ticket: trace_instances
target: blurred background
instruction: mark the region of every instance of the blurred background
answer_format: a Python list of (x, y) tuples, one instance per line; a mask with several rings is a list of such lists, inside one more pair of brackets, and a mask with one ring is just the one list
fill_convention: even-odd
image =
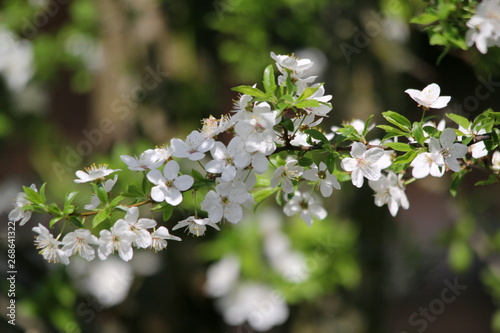
[[(95, 163), (108, 163), (112, 169), (125, 168), (119, 155), (135, 155), (199, 128), (201, 119), (228, 113), (238, 95), (229, 88), (243, 84), (260, 84), (264, 67), (273, 63), (269, 52), (313, 59), (318, 82), (325, 82), (326, 93), (332, 95), (333, 110), (321, 127), (325, 128), (374, 115), (375, 124), (383, 123), (382, 111), (397, 110), (413, 121), (421, 118), (419, 111), (404, 89), (420, 89), (433, 82), (440, 84), (443, 95), (452, 95), (451, 103), (436, 115), (454, 112), (471, 119), (489, 107), (500, 111), (500, 53), (493, 47), (484, 56), (476, 50), (451, 50), (443, 56), (443, 46), (429, 46), (429, 38), (422, 26), (408, 23), (411, 17), (421, 13), (428, 4), (424, 1), (230, 0), (40, 0), (24, 1), (4, 0), (0, 7), (0, 200), (2, 271), (7, 271), (7, 216), (22, 185), (47, 183), (47, 195), (57, 203), (67, 192), (78, 190), (85, 205), (91, 190), (73, 183), (75, 171)], [(421, 179), (406, 188), (411, 207), (392, 218), (386, 207), (376, 208), (370, 188), (355, 189), (347, 183), (325, 203), (329, 216), (310, 227), (296, 218), (286, 218), (271, 201), (237, 225), (223, 225), (220, 232), (210, 229), (204, 237), (193, 237), (176, 230), (183, 242), (172, 242), (164, 252), (136, 251), (130, 264), (118, 258), (88, 262), (74, 258), (69, 266), (46, 263), (34, 247), (32, 227), (40, 223), (47, 225), (50, 218), (35, 214), (25, 226), (16, 229), (16, 327), (7, 324), (8, 284), (2, 280), (0, 332), (319, 332), (352, 333), (455, 332), (492, 332), (500, 329), (500, 279), (499, 184), (477, 187), (473, 183), (486, 178), (480, 171), (468, 174), (456, 198), (448, 194), (449, 176)], [(190, 215), (184, 211), (173, 216), (167, 227)], [(119, 175), (124, 185), (140, 179)]]

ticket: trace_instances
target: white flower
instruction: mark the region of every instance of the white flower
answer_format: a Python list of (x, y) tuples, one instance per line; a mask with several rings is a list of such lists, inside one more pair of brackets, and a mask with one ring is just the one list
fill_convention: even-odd
[(86, 172), (79, 170), (76, 173), (76, 175), (79, 178), (73, 181), (76, 183), (82, 183), (105, 179), (105, 177), (112, 173), (117, 171), (121, 171), (121, 169), (107, 169), (107, 165), (103, 164), (97, 165), (94, 164), (89, 167), (85, 169)]
[[(488, 155), (488, 151), (486, 148), (484, 141), (480, 141), (469, 145), (468, 149), (471, 153), (473, 158), (478, 159), (484, 157)], [(471, 126), (467, 129), (466, 129), (461, 126), (459, 126), (458, 130), (463, 133), (468, 137), (474, 137), (477, 135), (481, 135), (486, 133), (485, 129), (480, 128), (478, 129), (473, 129), (471, 124)], [(461, 138), (460, 136), (459, 141)]]
[[(238, 100), (234, 102), (233, 108), (232, 112), (236, 112), (235, 113), (232, 119), (235, 120), (239, 119), (244, 113), (244, 112), (252, 110), (251, 109), (251, 105), (253, 104), (249, 103), (253, 100), (253, 96), (242, 94)], [(256, 86), (255, 84), (254, 87)]]
[(155, 252), (160, 251), (167, 247), (167, 240), (172, 240), (181, 241), (181, 238), (178, 237), (170, 234), (167, 228), (163, 226), (160, 226), (159, 228), (154, 231), (151, 235), (152, 241), (150, 246)]
[(271, 187), (276, 187), (281, 181), (281, 190), (285, 193), (293, 193), (294, 189), (293, 181), (298, 179), (304, 172), (304, 168), (300, 166), (294, 166), (299, 162), (296, 160), (290, 160), (284, 165), (279, 167), (275, 170), (274, 175), (271, 181)]
[(163, 145), (159, 147), (155, 149), (155, 150), (159, 157), (158, 162), (164, 163), (171, 158), (172, 154), (172, 148), (167, 145)]
[(140, 156), (135, 158), (127, 155), (121, 155), (120, 157), (123, 162), (127, 165), (129, 170), (136, 171), (144, 171), (157, 168), (164, 162), (161, 160), (161, 156), (158, 150), (154, 149), (149, 149), (140, 154)]
[(495, 171), (500, 171), (500, 151), (495, 151), (492, 156), (491, 162), (492, 164), (491, 169)]
[(418, 179), (423, 178), (429, 175), (436, 177), (441, 177), (444, 173), (445, 170), (438, 165), (435, 161), (432, 154), (428, 152), (423, 152), (416, 156), (410, 165), (413, 169), (412, 172), (412, 176)]
[(208, 225), (216, 229), (216, 230), (220, 230), (218, 226), (207, 218), (198, 218), (194, 216), (191, 216), (186, 219), (178, 222), (171, 230), (176, 230), (180, 228), (186, 227), (188, 232), (196, 236), (203, 236), (206, 230), (206, 226)]
[(115, 223), (114, 227), (117, 231), (119, 233), (126, 231), (131, 231), (134, 235), (133, 245), (139, 248), (146, 248), (150, 246), (152, 242), (152, 237), (150, 233), (147, 229), (155, 227), (157, 223), (155, 220), (147, 218), (139, 218), (139, 211), (137, 207), (131, 207), (125, 215), (124, 219), (120, 219)]
[(420, 105), (425, 106), (423, 107), (429, 108), (440, 109), (446, 107), (451, 98), (450, 96), (440, 96), (440, 88), (438, 84), (433, 83), (425, 87), (422, 91), (414, 89), (410, 89), (404, 90), (408, 95)]
[(112, 226), (110, 230), (105, 229), (100, 231), (100, 237), (98, 240), (99, 247), (98, 248), (98, 255), (101, 260), (105, 260), (108, 256), (116, 251), (118, 251), (119, 256), (125, 261), (129, 261), (133, 256), (132, 242), (135, 240), (136, 236), (133, 232), (129, 231), (123, 231), (123, 229), (118, 229)]
[(315, 217), (321, 220), (327, 216), (327, 212), (320, 204), (316, 203), (316, 199), (308, 193), (303, 193), (297, 190), (294, 195), (285, 205), (283, 210), (285, 215), (290, 216), (294, 215), (298, 213), (300, 218), (305, 221), (308, 225), (312, 225), (313, 219)]
[(460, 165), (457, 159), (462, 158), (467, 153), (468, 147), (465, 145), (458, 143), (454, 143), (456, 139), (456, 135), (454, 129), (448, 128), (441, 133), (439, 141), (433, 137), (430, 138), (429, 145), (429, 153), (421, 153), (410, 164), (413, 168), (412, 175), (416, 178), (421, 178), (426, 177), (429, 173), (435, 177), (441, 177), (444, 173), (444, 168), (439, 168), (446, 165), (451, 170), (457, 172), (461, 170)]
[(277, 111), (271, 111), (271, 106), (266, 102), (255, 103), (252, 111), (242, 112), (234, 127), (236, 134), (242, 137), (242, 139), (248, 152), (256, 152), (258, 151), (266, 155), (270, 154), (276, 149), (275, 141), (277, 137), (273, 128), (276, 123)]
[[(27, 198), (25, 192), (20, 192), (16, 195), (16, 199), (14, 204), (15, 208), (10, 212), (8, 216), (8, 220), (14, 222), (20, 221), (18, 225), (22, 226), (30, 219), (32, 215), (32, 211), (28, 210), (23, 210), (22, 207), (31, 203)], [(30, 187), (32, 190), (37, 191), (36, 185), (33, 183)]]
[(56, 263), (61, 262), (65, 264), (69, 264), (69, 258), (67, 253), (58, 247), (63, 243), (54, 238), (47, 228), (45, 228), (41, 223), (37, 226), (32, 228), (33, 231), (39, 234), (35, 239), (35, 243), (36, 247), (46, 261)]
[(459, 143), (455, 143), (456, 138), (457, 138), (454, 130), (450, 128), (446, 128), (440, 135), (439, 141), (434, 138), (430, 138), (429, 151), (433, 154), (433, 158), (439, 166), (445, 165), (451, 170), (456, 172), (460, 171), (460, 165), (457, 159), (464, 157), (468, 150), (467, 146)]
[(325, 163), (321, 162), (320, 161), (319, 168), (316, 164), (312, 164), (310, 169), (306, 170), (303, 174), (303, 178), (307, 180), (315, 182), (319, 182), (319, 186), (321, 194), (325, 197), (329, 197), (332, 193), (334, 188), (340, 190), (341, 187), (336, 177), (329, 172)]
[(392, 216), (396, 216), (397, 213), (400, 206), (405, 209), (409, 209), (409, 202), (404, 190), (404, 186), (401, 181), (402, 174), (398, 175), (391, 171), (389, 171), (387, 175), (388, 176), (382, 175), (380, 179), (376, 181), (371, 180), (368, 182), (370, 187), (375, 191), (375, 205), (380, 207), (386, 203)]
[(224, 115), (219, 119), (214, 118), (216, 117), (211, 116), (208, 118), (203, 119), (203, 125), (201, 130), (201, 134), (206, 138), (212, 138), (225, 131), (231, 127), (233, 123), (232, 119), (229, 115)]
[(352, 172), (351, 176), (353, 185), (360, 188), (363, 184), (365, 176), (369, 180), (378, 180), (381, 175), (381, 170), (377, 162), (384, 154), (384, 150), (380, 148), (371, 148), (367, 150), (365, 144), (358, 142), (354, 142), (351, 149), (351, 154), (352, 158), (345, 158), (340, 162), (343, 169), (349, 172)]
[(205, 290), (211, 297), (220, 297), (229, 293), (231, 289), (235, 286), (239, 276), (240, 270), (240, 262), (238, 257), (233, 254), (226, 254), (223, 258), (208, 267), (206, 274), (206, 279)]
[(212, 138), (208, 138), (201, 133), (195, 130), (190, 133), (187, 137), (185, 141), (175, 138), (171, 140), (172, 155), (176, 157), (183, 158), (187, 158), (193, 161), (201, 160), (205, 155), (206, 152), (212, 148), (214, 144), (214, 140)]
[(274, 326), (280, 325), (284, 323), (288, 317), (289, 311), (287, 304), (282, 295), (272, 288), (264, 284), (255, 282), (244, 282), (231, 289), (231, 291), (220, 298), (216, 300), (216, 306), (222, 313), (224, 320), (228, 325), (236, 326), (243, 325), (246, 321), (251, 326), (250, 330), (263, 331), (268, 331)]
[(277, 55), (273, 52), (269, 53), (276, 62), (277, 69), (283, 74), (279, 80), (280, 84), (285, 81), (289, 74), (287, 70), (291, 71), (290, 77), (295, 80), (305, 80), (308, 82), (314, 81), (315, 77), (310, 77), (306, 78), (304, 77), (307, 73), (307, 71), (315, 64), (309, 59), (299, 59), (286, 55)]
[[(94, 193), (91, 197), (91, 203), (86, 205), (83, 207), (87, 210), (91, 210), (95, 209), (99, 206), (101, 202), (98, 196)], [(110, 192), (117, 181), (118, 177), (118, 175), (114, 175), (116, 176), (112, 179), (109, 179), (104, 182), (102, 187), (106, 190), (107, 194), (108, 193)]]
[(466, 34), (466, 39), (469, 46), (476, 44), (477, 49), (483, 54), (487, 53), (487, 48), (491, 46), (500, 46), (500, 0), (485, 0), (477, 5), (475, 14), (470, 18), (466, 24), (469, 29)]
[(88, 261), (94, 260), (95, 256), (95, 249), (89, 244), (98, 244), (98, 240), (96, 236), (92, 235), (90, 231), (86, 229), (78, 229), (65, 235), (62, 241), (63, 246), (61, 250), (65, 251), (68, 256), (72, 256), (77, 252), (84, 258)]
[(163, 174), (158, 170), (152, 170), (146, 175), (149, 181), (156, 185), (151, 189), (151, 198), (158, 202), (164, 201), (173, 206), (179, 205), (183, 199), (181, 192), (189, 189), (194, 184), (194, 179), (188, 175), (179, 175), (180, 165), (175, 161), (171, 160), (164, 166)]
[(215, 187), (215, 191), (212, 190), (208, 192), (204, 199), (200, 204), (202, 209), (207, 212), (210, 221), (216, 223), (220, 221), (224, 218), (231, 223), (238, 223), (243, 217), (242, 205), (253, 200), (253, 196), (248, 192), (245, 184), (239, 181), (234, 181), (232, 182), (221, 182)]
[(227, 181), (233, 180), (236, 175), (237, 168), (240, 169), (247, 167), (251, 161), (251, 157), (245, 148), (245, 144), (240, 137), (234, 137), (229, 143), (227, 147), (221, 142), (216, 142), (211, 150), (211, 154), (214, 159), (208, 162), (205, 166), (205, 171), (216, 174), (221, 173), (222, 180)]

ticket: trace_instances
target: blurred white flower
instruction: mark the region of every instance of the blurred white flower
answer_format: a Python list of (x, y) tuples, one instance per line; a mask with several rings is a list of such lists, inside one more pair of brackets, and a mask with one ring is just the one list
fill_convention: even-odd
[(483, 54), (487, 53), (487, 48), (493, 46), (500, 46), (500, 0), (484, 0), (477, 5), (475, 14), (470, 18), (466, 24), (469, 29), (466, 34), (466, 39), (469, 46), (475, 44), (478, 50)]
[(283, 209), (284, 213), (288, 216), (292, 216), (298, 213), (300, 218), (306, 222), (309, 226), (312, 225), (313, 219), (315, 217), (321, 220), (327, 216), (327, 212), (317, 201), (310, 193), (303, 193), (297, 190), (294, 195), (285, 205)]
[(158, 168), (163, 162), (160, 154), (158, 150), (154, 149), (149, 149), (141, 153), (139, 157), (133, 157), (126, 155), (121, 155), (120, 157), (123, 162), (127, 165), (129, 170), (136, 171), (145, 171)]
[[(31, 218), (32, 214), (32, 210), (23, 210), (22, 207), (31, 203), (27, 198), (24, 191), (20, 192), (16, 195), (15, 203), (14, 204), (15, 208), (10, 212), (8, 216), (8, 220), (15, 222), (20, 221), (18, 225), (23, 226)], [(32, 190), (37, 191), (36, 185), (32, 184), (30, 187)]]
[(198, 218), (191, 216), (179, 222), (171, 229), (176, 230), (180, 228), (186, 227), (187, 230), (192, 234), (196, 236), (204, 236), (206, 229), (207, 224), (217, 230), (220, 230), (218, 226), (213, 222), (210, 221), (209, 218)]
[(450, 96), (440, 96), (440, 88), (438, 84), (433, 83), (425, 87), (422, 91), (414, 89), (410, 89), (404, 90), (408, 95), (420, 105), (429, 108), (440, 109), (446, 107), (451, 98)]
[(106, 176), (117, 171), (121, 171), (121, 169), (107, 169), (107, 164), (102, 164), (98, 165), (94, 164), (89, 167), (84, 169), (85, 171), (78, 170), (75, 175), (79, 178), (73, 181), (76, 183), (82, 183), (100, 180), (104, 180)]
[(232, 254), (227, 254), (220, 260), (210, 266), (207, 270), (205, 288), (206, 293), (212, 297), (220, 297), (230, 292), (230, 290), (234, 287), (238, 280), (240, 271), (240, 262), (238, 257)]
[(389, 171), (386, 175), (382, 175), (380, 179), (376, 181), (369, 180), (369, 185), (375, 192), (375, 204), (379, 207), (383, 206), (386, 203), (392, 216), (396, 216), (397, 213), (400, 206), (405, 209), (409, 209), (409, 202), (404, 190), (404, 186), (401, 181), (402, 174), (398, 175), (391, 171)]

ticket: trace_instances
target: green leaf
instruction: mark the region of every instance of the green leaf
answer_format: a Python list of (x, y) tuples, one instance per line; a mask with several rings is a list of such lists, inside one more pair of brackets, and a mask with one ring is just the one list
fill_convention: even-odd
[(119, 205), (120, 203), (124, 198), (124, 196), (120, 195), (119, 195), (113, 199), (109, 204), (111, 207), (115, 207)]
[(98, 187), (96, 193), (100, 201), (104, 204), (108, 203), (109, 199), (108, 197), (108, 193), (107, 193), (105, 188), (103, 187)]
[(303, 132), (308, 135), (312, 138), (320, 141), (324, 143), (328, 143), (329, 141), (324, 134), (314, 129), (308, 129)]
[(49, 221), (49, 227), (51, 227), (51, 228), (59, 221), (64, 217), (61, 216), (57, 216), (53, 218)]
[(393, 164), (407, 164), (412, 162), (414, 158), (418, 155), (418, 151), (412, 150), (403, 155), (396, 158), (393, 162)]
[(439, 17), (434, 14), (428, 13), (424, 13), (422, 14), (412, 18), (410, 21), (410, 23), (420, 24), (423, 25), (427, 25), (435, 22), (439, 20)]
[(200, 172), (195, 169), (192, 169), (191, 172), (191, 174), (194, 179), (194, 180), (198, 181), (203, 180), (205, 180), (205, 176), (203, 176)]
[(468, 173), (468, 169), (463, 169), (458, 172), (456, 172), (452, 174), (452, 178), (449, 191), (454, 198), (457, 195), (459, 188), (463, 180), (464, 176)]
[(293, 132), (294, 130), (294, 125), (292, 120), (288, 118), (282, 118), (281, 124), (290, 132)]
[(321, 105), (319, 101), (315, 100), (305, 100), (294, 104), (294, 106), (301, 109), (305, 108), (314, 107), (318, 107)]
[(371, 122), (372, 118), (373, 120), (374, 115), (370, 115), (366, 121), (365, 122), (364, 127), (362, 132), (362, 136), (365, 137), (368, 132), (369, 126)]
[(424, 146), (425, 142), (425, 138), (423, 130), (421, 124), (417, 122), (416, 121), (413, 125), (412, 132), (413, 133), (411, 133), (413, 137), (420, 145)]
[(319, 84), (318, 86), (312, 87), (307, 87), (297, 99), (296, 102), (300, 102), (305, 100), (313, 95), (321, 86)]
[(232, 90), (240, 93), (256, 97), (262, 98), (266, 97), (266, 94), (264, 92), (257, 88), (250, 86), (243, 85), (239, 86), (232, 88)]
[(401, 131), (401, 130), (389, 125), (377, 125), (376, 127), (382, 129), (388, 133), (394, 134), (398, 136), (405, 136), (406, 134), (405, 132)]
[(324, 161), (326, 165), (329, 172), (331, 173), (334, 171), (335, 167), (335, 163), (336, 159), (334, 154), (328, 154), (328, 155)]
[(23, 189), (26, 195), (26, 197), (30, 202), (34, 204), (38, 204), (42, 203), (42, 204), (46, 203), (42, 200), (42, 196), (38, 192), (34, 190), (29, 187), (23, 186)]
[(299, 165), (304, 167), (309, 166), (313, 163), (313, 160), (309, 158), (305, 157), (303, 157), (299, 159), (298, 162)]
[(411, 127), (411, 123), (407, 118), (400, 114), (392, 111), (387, 111), (382, 113), (383, 117), (389, 122), (394, 125), (395, 125), (404, 131), (409, 132)]
[(197, 189), (205, 187), (213, 186), (215, 184), (215, 180), (211, 179), (205, 179), (203, 180), (195, 181), (192, 186), (191, 189)]
[(131, 197), (143, 197), (145, 196), (143, 192), (135, 185), (133, 184), (129, 184), (131, 185), (128, 185), (125, 193), (123, 193), (124, 196)]
[(413, 150), (409, 144), (398, 142), (389, 142), (382, 144), (398, 151), (408, 152)]
[(266, 92), (266, 93), (271, 94), (277, 89), (277, 86), (275, 82), (275, 78), (273, 65), (268, 65), (264, 71), (263, 81), (263, 85)]
[(460, 126), (461, 126), (466, 130), (470, 128), (470, 123), (468, 119), (457, 114), (451, 114), (449, 113), (445, 115), (447, 116), (447, 117)]
[(70, 222), (74, 224), (77, 228), (84, 228), (84, 225), (80, 219), (74, 216), (70, 216), (69, 218)]
[(429, 39), (429, 44), (432, 45), (447, 45), (448, 41), (443, 35), (438, 33), (435, 33), (431, 35)]
[(45, 204), (46, 202), (46, 197), (45, 192), (46, 184), (48, 183), (43, 183), (39, 191), (41, 202), (41, 203)]
[(498, 174), (492, 174), (485, 180), (479, 181), (474, 184), (475, 186), (479, 186), (488, 185), (499, 182), (500, 181), (499, 177), (500, 177)]
[(94, 216), (92, 223), (92, 227), (95, 228), (110, 216), (110, 212), (111, 213), (109, 209), (104, 209)]
[(167, 205), (163, 207), (162, 216), (163, 221), (165, 221), (165, 222), (169, 220), (173, 214), (174, 208), (172, 205)]
[(470, 266), (472, 262), (473, 257), (472, 252), (468, 243), (464, 240), (458, 239), (460, 240), (454, 240), (450, 245), (448, 252), (448, 260), (451, 266), (455, 272), (460, 273), (465, 272)]
[(436, 136), (439, 132), (440, 131), (436, 128), (432, 126), (425, 126), (424, 125), (423, 130), (431, 136)]

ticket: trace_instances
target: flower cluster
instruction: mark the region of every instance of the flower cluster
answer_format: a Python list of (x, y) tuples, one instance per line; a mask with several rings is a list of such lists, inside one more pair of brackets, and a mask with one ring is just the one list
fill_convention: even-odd
[[(181, 206), (190, 192), (192, 200), (188, 203), (192, 212), (172, 226), (171, 231), (183, 228), (195, 237), (204, 235), (208, 226), (219, 231), (222, 222), (239, 223), (249, 209), (274, 195), (285, 216), (299, 216), (309, 225), (328, 216), (322, 202), (333, 197), (334, 190), (341, 190), (341, 182), (349, 181), (357, 188), (363, 187), (366, 179), (374, 194), (375, 206), (387, 205), (391, 215), (395, 216), (400, 208), (408, 209), (410, 205), (404, 189), (408, 183), (429, 176), (440, 177), (449, 170), (457, 180), (452, 182), (455, 193), (460, 179), (476, 165), (484, 167), (491, 175), (484, 183), (497, 182), (499, 177), (498, 136), (499, 113), (488, 110), (472, 121), (455, 114), (446, 114), (459, 128), (447, 127), (443, 120), (438, 126), (431, 121), (434, 116), (426, 116), (430, 109), (444, 109), (452, 97), (442, 96), (440, 86), (433, 83), (421, 90), (409, 89), (405, 91), (423, 110), (421, 121), (413, 122), (401, 114), (391, 111), (383, 112), (382, 116), (390, 125), (376, 126), (387, 133), (382, 139), (367, 139), (375, 127), (371, 118), (366, 121), (354, 120), (324, 131), (318, 127), (332, 110), (331, 95), (325, 95), (324, 84), (314, 82), (316, 78), (307, 74), (314, 64), (311, 60), (270, 53), (280, 74), (275, 77), (273, 64), (264, 69), (263, 91), (255, 85), (234, 87), (240, 94), (231, 113), (218, 119), (211, 117), (203, 120), (201, 129), (192, 131), (185, 139), (172, 138), (169, 143), (154, 149), (148, 149), (136, 156), (121, 156), (129, 171), (143, 174), (141, 186), (129, 184), (126, 191), (117, 195), (112, 193), (122, 169), (109, 169), (107, 165), (94, 165), (76, 174), (75, 184), (90, 183), (94, 192), (83, 213), (72, 203), (78, 192), (67, 194), (63, 208), (46, 202), (45, 183), (39, 190), (33, 185), (17, 195), (14, 209), (9, 215), (9, 220), (25, 224), (34, 212), (46, 213), (53, 216), (50, 227), (60, 221), (72, 223), (77, 229), (55, 238), (43, 224), (32, 228), (38, 234), (35, 243), (47, 261), (68, 263), (71, 256), (77, 254), (90, 261), (97, 256), (103, 260), (116, 252), (125, 262), (132, 258), (134, 250), (148, 248), (156, 252), (165, 249), (169, 240), (182, 240), (170, 233), (166, 226), (158, 226), (153, 212), (160, 211), (165, 222), (169, 221), (175, 208)], [(139, 205), (151, 205), (151, 218), (139, 217)], [(92, 228), (85, 228), (85, 219), (92, 219)], [(223, 131), (231, 135), (220, 136)]]
[(466, 25), (469, 29), (466, 35), (466, 39), (469, 46), (475, 44), (478, 50), (483, 54), (487, 53), (487, 47), (500, 46), (500, 0), (485, 0), (478, 4), (476, 9), (476, 13), (469, 19)]

